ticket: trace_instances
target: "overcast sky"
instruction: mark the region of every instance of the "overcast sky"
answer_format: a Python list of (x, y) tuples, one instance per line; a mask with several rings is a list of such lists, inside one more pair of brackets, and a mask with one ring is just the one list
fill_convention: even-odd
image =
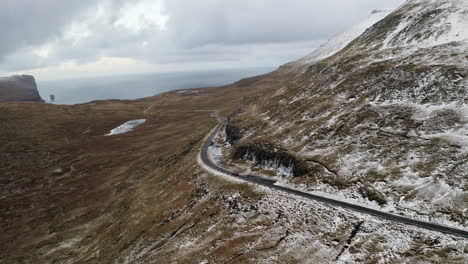
[(162, 72), (254, 67), (274, 67), (304, 56), (329, 38), (364, 19), (375, 9), (394, 8), (402, 4), (404, 0), (209, 0), (81, 0), (77, 1), (51, 0), (1, 0), (0, 19), (0, 76), (16, 73), (33, 74), (40, 80), (59, 79), (145, 72)]

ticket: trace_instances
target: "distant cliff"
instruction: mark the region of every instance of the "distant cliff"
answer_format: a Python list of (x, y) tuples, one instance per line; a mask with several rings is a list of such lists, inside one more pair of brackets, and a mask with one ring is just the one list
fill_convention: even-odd
[(8, 77), (0, 77), (0, 102), (9, 101), (23, 101), (44, 102), (39, 93), (37, 87), (34, 77), (29, 75), (16, 75)]

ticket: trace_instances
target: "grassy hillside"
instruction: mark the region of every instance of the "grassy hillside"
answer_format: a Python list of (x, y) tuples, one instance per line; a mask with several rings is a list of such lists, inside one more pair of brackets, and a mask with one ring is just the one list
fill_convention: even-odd
[[(0, 154), (1, 193), (0, 204), (1, 233), (0, 238), (0, 262), (5, 263), (258, 263), (301, 263), (305, 261), (329, 262), (352, 255), (355, 259), (377, 261), (390, 252), (390, 259), (405, 256), (410, 259), (436, 262), (442, 259), (463, 263), (464, 241), (438, 234), (381, 222), (343, 210), (234, 182), (204, 172), (196, 163), (196, 157), (206, 135), (217, 123), (210, 115), (215, 110), (226, 116), (249, 104), (250, 100), (279, 89), (291, 77), (272, 74), (240, 81), (232, 86), (180, 92), (172, 92), (134, 101), (104, 101), (72, 106), (26, 103), (0, 103)], [(116, 126), (133, 119), (147, 119), (146, 123), (130, 133), (107, 137), (103, 135)]]

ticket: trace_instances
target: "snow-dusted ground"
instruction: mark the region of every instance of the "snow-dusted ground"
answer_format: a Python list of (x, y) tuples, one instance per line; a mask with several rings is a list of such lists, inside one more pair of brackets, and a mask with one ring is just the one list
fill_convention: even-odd
[(132, 120), (125, 123), (113, 129), (107, 134), (104, 136), (109, 136), (121, 134), (126, 133), (133, 131), (136, 127), (146, 122), (146, 119), (140, 119), (138, 120)]
[[(436, 105), (427, 104), (425, 105), (408, 102), (398, 102), (398, 105), (405, 106), (415, 109), (415, 113), (414, 113), (412, 118), (415, 120), (422, 121), (426, 120), (432, 117), (438, 113), (449, 110), (457, 114), (460, 120), (459, 124), (451, 129), (438, 133), (430, 133), (422, 135), (423, 137), (428, 139), (435, 138), (439, 138), (444, 139), (453, 144), (461, 147), (466, 154), (468, 151), (468, 105), (460, 105), (456, 103), (452, 103)], [(385, 103), (380, 105), (397, 105), (393, 102), (391, 103)]]
[(219, 163), (222, 159), (223, 155), (222, 154), (222, 148), (218, 146), (214, 145), (212, 146), (210, 146), (208, 152), (209, 150), (209, 155), (211, 159), (214, 163)]
[[(467, 227), (463, 224), (451, 220), (448, 215), (436, 215), (431, 214), (431, 209), (434, 204), (449, 204), (456, 200), (463, 199), (464, 192), (461, 188), (452, 189), (442, 178), (435, 183), (431, 177), (423, 178), (422, 179), (409, 173), (406, 177), (392, 183), (392, 186), (411, 187), (419, 191), (418, 195), (421, 196), (422, 202), (414, 201), (406, 201), (402, 196), (400, 200), (394, 201), (391, 196), (386, 198), (387, 202), (383, 207), (375, 201), (371, 201), (359, 194), (358, 190), (353, 188), (343, 189), (338, 189), (325, 183), (319, 183), (311, 187), (304, 184), (294, 184), (290, 182), (291, 177), (285, 177), (284, 173), (279, 168), (262, 168), (271, 171), (277, 171), (276, 176), (268, 176), (268, 178), (276, 180), (278, 185), (332, 199), (358, 205), (372, 209), (404, 216), (423, 221), (437, 223), (442, 225), (464, 229)], [(221, 131), (214, 140), (216, 143), (208, 149), (208, 153), (211, 160), (218, 166), (261, 177), (265, 177), (260, 172), (251, 170), (250, 166), (242, 165), (227, 166), (222, 164), (223, 158), (223, 149), (231, 147), (224, 143), (225, 137)], [(231, 181), (241, 182), (230, 176), (219, 173), (215, 174)], [(376, 186), (377, 190), (381, 191), (385, 190), (389, 186)], [(350, 164), (354, 164), (359, 161), (353, 160)], [(432, 201), (428, 204), (422, 201), (427, 201)], [(212, 172), (204, 166), (205, 170)], [(463, 107), (460, 112), (464, 112)], [(376, 166), (381, 166), (377, 163)], [(428, 193), (428, 195), (423, 194)]]
[(199, 93), (199, 91), (195, 90), (183, 90), (181, 91), (176, 92), (179, 94), (186, 94)]
[[(362, 263), (366, 259), (378, 259), (378, 263), (419, 263), (402, 261), (424, 255), (428, 252), (450, 248), (450, 258), (458, 258), (463, 264), (463, 251), (466, 246), (466, 240), (432, 231), (381, 220), (375, 217), (335, 207), (260, 186), (250, 185), (263, 195), (259, 200), (251, 201), (235, 190), (219, 192), (219, 188), (213, 186), (207, 181), (202, 185), (208, 195), (196, 201), (200, 203), (214, 200), (226, 202), (225, 209), (217, 209), (217, 214), (212, 217), (205, 217), (188, 232), (180, 232), (163, 247), (153, 251), (154, 246), (167, 236), (162, 236), (149, 244), (138, 243), (126, 259), (118, 263), (141, 263), (136, 261), (140, 256), (155, 254), (154, 259), (164, 259), (169, 263), (176, 263), (180, 259), (202, 256), (198, 263), (226, 263), (239, 252), (246, 255), (242, 260), (238, 259), (238, 263)], [(357, 223), (360, 223), (360, 227), (353, 233)], [(220, 249), (227, 253), (219, 256)], [(206, 180), (207, 172), (200, 179)], [(437, 256), (431, 259), (438, 260)]]
[[(468, 47), (468, 0), (442, 0), (438, 1), (414, 0), (407, 3), (424, 3), (419, 6), (406, 5), (407, 9), (400, 9), (391, 14), (387, 23), (380, 23), (366, 32), (348, 49), (320, 65), (313, 76), (304, 75), (305, 80), (295, 86), (279, 89), (270, 100), (303, 111), (299, 114), (284, 109), (274, 110), (269, 103), (258, 102), (248, 106), (260, 108), (261, 116), (253, 115), (250, 121), (258, 117), (263, 121), (261, 129), (247, 128), (242, 138), (253, 140), (270, 135), (269, 140), (304, 157), (318, 155), (331, 161), (323, 162), (336, 171), (339, 177), (350, 181), (360, 179), (358, 183), (342, 189), (331, 184), (321, 182), (299, 185), (284, 177), (270, 176), (282, 185), (324, 196), (425, 221), (466, 229), (468, 197), (466, 190), (466, 155), (468, 151), (468, 115), (466, 85), (466, 71), (468, 64), (465, 54)], [(388, 79), (409, 80), (397, 87), (364, 79), (360, 82), (352, 80), (353, 73), (339, 71), (339, 66), (344, 65), (356, 72), (374, 63), (388, 71), (377, 69), (376, 80), (387, 73)], [(289, 65), (301, 62), (307, 65), (334, 54), (347, 45), (346, 38), (337, 37), (312, 54)], [(345, 89), (354, 91), (353, 98), (347, 94), (327, 97), (347, 77), (350, 84), (362, 84)], [(366, 186), (382, 196), (381, 206), (360, 191), (361, 186)], [(377, 97), (368, 97), (362, 105), (356, 99), (356, 94), (363, 93), (369, 90), (375, 90)], [(326, 98), (330, 103), (321, 109), (313, 105), (318, 103), (313, 96)], [(355, 121), (362, 117), (364, 121), (357, 122), (356, 126), (348, 125), (346, 118)], [(241, 164), (231, 168), (247, 171), (247, 164)], [(341, 136), (335, 133), (342, 127), (349, 130)], [(366, 54), (358, 63), (353, 56), (357, 54)], [(425, 68), (420, 75), (412, 75), (418, 67)], [(408, 67), (393, 72), (390, 70), (403, 65)], [(216, 150), (217, 161), (224, 160), (218, 156), (222, 151)], [(302, 114), (302, 123), (296, 122), (300, 114)], [(260, 172), (252, 168), (251, 175)], [(342, 145), (350, 145), (349, 151)], [(351, 63), (345, 60), (353, 58)], [(333, 174), (324, 178), (333, 178)], [(405, 143), (411, 145), (407, 149)], [(334, 155), (338, 156), (335, 163)]]
[[(214, 239), (230, 228), (237, 230), (233, 238), (258, 235), (259, 239), (244, 246), (238, 251), (245, 252), (252, 252), (278, 241), (278, 236), (285, 239), (260, 259), (255, 259), (255, 263), (288, 263), (281, 256), (294, 256), (294, 263), (362, 263), (362, 260), (372, 256), (379, 256), (379, 263), (400, 263), (402, 255), (420, 246), (423, 250), (428, 251), (450, 248), (459, 255), (466, 246), (466, 241), (462, 238), (458, 238), (435, 232), (382, 220), (371, 216), (335, 207), (260, 186), (255, 186), (258, 192), (263, 193), (263, 198), (255, 202), (255, 211), (246, 210), (251, 205), (245, 204), (240, 193), (233, 193), (224, 198), (231, 203), (235, 202), (239, 210), (231, 212), (225, 216), (226, 221), (213, 221), (203, 228), (204, 236), (187, 236), (177, 243), (177, 248), (189, 252), (195, 252), (206, 245), (207, 241), (217, 241), (209, 250), (215, 250), (223, 241)], [(362, 222), (353, 239), (350, 234), (354, 226)], [(425, 245), (424, 242), (419, 245), (417, 241), (435, 241), (435, 245)], [(347, 245), (343, 244), (347, 239), (351, 243)]]
[(369, 28), (392, 12), (392, 9), (383, 9), (381, 10), (375, 10), (371, 13), (367, 19), (345, 31), (333, 37), (328, 41), (313, 52), (305, 57), (290, 64), (293, 68), (300, 67), (304, 65), (309, 65), (331, 56), (335, 54), (341, 50), (349, 44), (353, 40), (365, 32)]
[[(255, 140), (270, 135), (267, 139), (299, 156), (322, 161), (337, 172), (335, 176), (345, 180), (353, 186), (339, 189), (332, 184), (316, 183), (295, 187), (312, 192), (373, 207), (381, 207), (364, 197), (359, 188), (369, 186), (385, 200), (384, 211), (394, 212), (423, 220), (459, 227), (467, 224), (468, 194), (466, 190), (468, 141), (467, 75), (468, 61), (465, 56), (468, 49), (468, 0), (409, 0), (403, 7), (393, 12), (381, 23), (376, 23), (362, 34), (344, 51), (314, 67), (315, 61), (328, 56), (327, 47), (335, 53), (342, 48), (340, 37), (333, 39), (312, 54), (300, 60), (309, 66), (310, 71), (303, 75), (297, 86), (281, 89), (270, 98), (279, 104), (290, 105), (291, 111), (280, 108), (275, 111), (270, 103), (260, 102), (254, 106), (260, 108), (262, 124), (261, 129), (247, 129), (243, 139)], [(319, 108), (321, 102), (314, 98), (325, 98), (328, 103)], [(291, 180), (275, 177), (283, 184), (291, 184)], [(333, 175), (324, 175), (322, 179), (333, 179)], [(373, 96), (363, 97), (370, 90)], [(366, 99), (362, 104), (355, 99)], [(360, 73), (369, 67), (372, 71)], [(340, 71), (341, 67), (351, 70)]]
[[(441, 0), (433, 1), (429, 5), (427, 0), (411, 0), (412, 3), (423, 2), (426, 4), (414, 7), (409, 14), (407, 13), (407, 17), (403, 19), (396, 29), (396, 30), (389, 34), (382, 47), (383, 49), (391, 47), (416, 46), (419, 48), (425, 48), (444, 44), (456, 41), (464, 41), (468, 40), (468, 13), (465, 11), (468, 10), (468, 0)], [(413, 20), (425, 12), (429, 9), (436, 10), (439, 8), (443, 13), (438, 16), (444, 18), (430, 25), (432, 34), (425, 36), (422, 40), (420, 39), (414, 40), (412, 35), (400, 34), (403, 32), (411, 32), (411, 27), (414, 27), (415, 25)], [(422, 29), (423, 34), (425, 33)]]

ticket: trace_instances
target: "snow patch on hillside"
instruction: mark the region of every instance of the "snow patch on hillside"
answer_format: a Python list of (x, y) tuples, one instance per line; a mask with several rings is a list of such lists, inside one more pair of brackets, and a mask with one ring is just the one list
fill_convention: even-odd
[(424, 138), (429, 139), (439, 138), (447, 141), (462, 148), (464, 152), (468, 152), (468, 105), (462, 105), (455, 103), (441, 104), (437, 105), (427, 104), (419, 104), (408, 102), (403, 101), (399, 102), (385, 102), (378, 105), (383, 106), (394, 106), (398, 105), (404, 107), (409, 107), (415, 110), (411, 118), (418, 121), (423, 121), (429, 119), (433, 116), (440, 112), (450, 110), (454, 112), (460, 119), (460, 123), (452, 128), (442, 132), (438, 133), (427, 133), (420, 135)]
[(223, 154), (222, 152), (222, 148), (219, 146), (213, 145), (208, 148), (208, 154), (210, 158), (214, 163), (218, 163), (222, 161)]
[(111, 130), (110, 133), (109, 133), (104, 136), (109, 136), (121, 134), (126, 133), (133, 131), (136, 127), (146, 122), (146, 119), (142, 119), (138, 120), (132, 120), (125, 123)]
[(369, 28), (376, 23), (384, 18), (394, 10), (388, 9), (374, 10), (367, 19), (360, 23), (352, 27), (348, 30), (344, 32), (337, 35), (324, 44), (313, 52), (305, 57), (297, 61), (296, 63), (302, 65), (306, 65), (326, 58), (331, 56), (335, 54), (341, 50), (345, 47), (351, 42), (365, 32)]

